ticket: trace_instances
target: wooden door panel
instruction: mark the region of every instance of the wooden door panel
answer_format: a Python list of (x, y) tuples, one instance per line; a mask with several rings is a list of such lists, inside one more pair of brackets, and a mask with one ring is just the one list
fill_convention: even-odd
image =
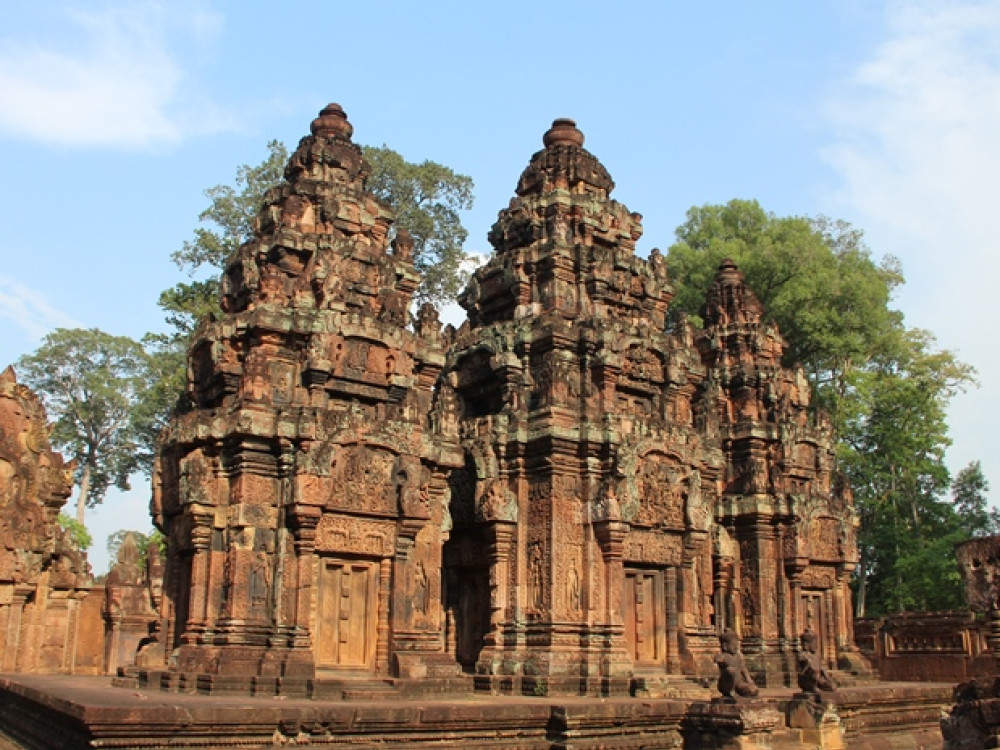
[(633, 660), (638, 664), (664, 664), (666, 655), (665, 602), (662, 570), (627, 569), (625, 578), (624, 613), (625, 637)]
[(377, 563), (369, 561), (347, 561), (329, 560), (323, 562), (320, 569), (317, 635), (316, 642), (317, 666), (329, 668), (372, 668), (377, 630)]
[(828, 663), (829, 655), (833, 653), (827, 619), (827, 613), (824, 598), (824, 592), (820, 591), (802, 592), (801, 601), (801, 607), (804, 629), (808, 629), (815, 633), (818, 641), (817, 652), (823, 659), (824, 663)]

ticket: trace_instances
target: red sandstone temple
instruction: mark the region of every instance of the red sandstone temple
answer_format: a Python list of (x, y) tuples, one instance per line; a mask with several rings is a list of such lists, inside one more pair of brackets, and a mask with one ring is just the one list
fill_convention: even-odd
[(187, 404), (165, 431), (154, 483), (153, 516), (169, 540), (157, 642), (145, 645), (138, 661), (165, 679), (213, 690), (308, 691), (317, 678), (448, 680), (470, 672), (479, 687), (496, 691), (613, 694), (682, 677), (714, 675), (719, 631), (735, 629), (758, 682), (787, 685), (803, 630), (816, 631), (827, 668), (866, 669), (853, 642), (848, 578), (855, 564), (855, 517), (849, 492), (835, 474), (830, 426), (811, 405), (804, 372), (782, 366), (783, 340), (732, 262), (721, 265), (702, 312), (704, 329), (667, 315), (672, 292), (662, 255), (635, 256), (641, 217), (610, 197), (614, 183), (571, 120), (556, 120), (489, 235), (495, 254), (474, 275), (460, 301), (469, 316), (459, 330), (443, 326), (429, 304), (411, 321), (410, 302), (418, 283), (407, 228), (393, 226), (392, 211), (364, 190), (367, 166), (341, 107), (328, 106), (286, 166), (286, 182), (267, 194), (254, 237), (231, 260), (223, 276), (223, 317), (202, 323), (190, 351)]

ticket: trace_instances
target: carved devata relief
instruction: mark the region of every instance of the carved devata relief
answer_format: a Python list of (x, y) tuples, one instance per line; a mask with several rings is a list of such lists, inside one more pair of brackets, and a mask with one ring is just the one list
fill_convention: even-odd
[(270, 362), (269, 373), (273, 403), (283, 405), (291, 404), (294, 398), (296, 384), (298, 377), (297, 369), (294, 363), (280, 360)]
[(739, 541), (740, 555), (739, 572), (740, 610), (742, 618), (742, 636), (747, 637), (755, 637), (760, 635), (759, 615), (760, 611), (759, 590), (755, 568), (755, 551), (752, 541)]
[(581, 562), (583, 558), (583, 545), (579, 543), (564, 543), (559, 546), (559, 550), (554, 564), (553, 591), (559, 611), (562, 615), (575, 616), (580, 612), (582, 605), (582, 589)]
[(527, 569), (528, 592), (527, 607), (529, 614), (540, 615), (546, 606), (545, 566), (543, 556), (543, 542), (529, 542), (527, 557)]

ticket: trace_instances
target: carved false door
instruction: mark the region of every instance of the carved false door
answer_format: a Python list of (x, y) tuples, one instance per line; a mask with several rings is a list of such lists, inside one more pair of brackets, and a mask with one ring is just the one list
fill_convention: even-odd
[(379, 566), (376, 561), (323, 559), (320, 567), (316, 655), (318, 668), (371, 669), (374, 664), (377, 636), (377, 614)]
[(809, 629), (816, 634), (818, 642), (817, 652), (822, 658), (825, 665), (830, 666), (831, 657), (834, 652), (830, 629), (826, 604), (825, 591), (806, 590), (801, 593), (800, 605), (801, 621), (803, 625), (803, 630)]
[(626, 568), (625, 573), (625, 589), (623, 599), (623, 610), (626, 641), (635, 666), (663, 666), (666, 662), (666, 613), (663, 570), (633, 569)]

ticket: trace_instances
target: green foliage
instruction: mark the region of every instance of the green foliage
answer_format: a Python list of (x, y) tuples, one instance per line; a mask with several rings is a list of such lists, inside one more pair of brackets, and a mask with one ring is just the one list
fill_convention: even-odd
[(196, 228), (194, 240), (185, 242), (180, 250), (173, 253), (172, 260), (181, 268), (193, 272), (203, 266), (222, 270), (226, 261), (242, 244), (253, 236), (255, 222), (266, 191), (281, 182), (288, 159), (287, 149), (280, 141), (272, 140), (267, 145), (268, 155), (259, 165), (242, 165), (238, 167), (234, 185), (219, 185), (206, 189), (205, 194), (210, 200), (210, 204), (199, 216), (199, 221), (210, 226)]
[(166, 554), (166, 543), (165, 538), (159, 530), (152, 530), (148, 535), (138, 531), (121, 529), (107, 536), (106, 546), (112, 566), (118, 558), (118, 553), (127, 535), (132, 534), (136, 542), (140, 557), (140, 563), (144, 565), (150, 545), (156, 545), (162, 554)]
[(158, 305), (166, 312), (166, 320), (185, 341), (189, 338), (200, 320), (209, 315), (217, 315), (221, 312), (219, 288), (220, 280), (217, 275), (209, 279), (180, 282), (160, 293)]
[(987, 496), (989, 489), (988, 481), (983, 473), (980, 461), (973, 461), (959, 472), (952, 485), (952, 501), (964, 530), (969, 537), (977, 537), (993, 535), (1000, 533), (1000, 512), (995, 508), (989, 508)]
[(756, 201), (733, 200), (722, 206), (709, 205), (689, 209), (686, 222), (677, 230), (678, 241), (669, 249), (666, 262), (677, 289), (670, 311), (697, 318), (722, 259), (733, 258), (745, 275), (746, 281), (786, 339), (785, 365), (802, 364), (822, 397), (826, 385), (842, 393), (846, 387), (845, 378), (854, 367), (867, 361), (898, 328), (902, 315), (888, 307), (892, 290), (903, 281), (897, 260), (890, 258), (875, 264), (860, 232), (844, 222), (796, 217), (779, 218), (763, 210)]
[(859, 614), (879, 614), (907, 609), (953, 608), (962, 602), (953, 544), (968, 537), (952, 504), (939, 499), (951, 482), (943, 457), (948, 444), (946, 410), (951, 397), (974, 381), (974, 371), (947, 351), (934, 350), (934, 338), (926, 331), (908, 330), (900, 333), (895, 347), (879, 354), (851, 377), (851, 387), (843, 399), (841, 413), (850, 416), (843, 421), (839, 450), (841, 466), (850, 479), (861, 520), (859, 535), (860, 563), (858, 571), (857, 607)]
[(468, 256), (462, 249), (468, 234), (461, 222), (459, 211), (472, 209), (474, 183), (470, 177), (458, 174), (446, 166), (427, 160), (419, 164), (407, 162), (401, 155), (385, 146), (379, 147), (363, 146), (363, 155), (373, 169), (366, 182), (366, 188), (379, 198), (392, 206), (396, 213), (396, 226), (408, 229), (414, 241), (414, 263), (423, 278), (415, 296), (418, 302), (429, 301), (438, 303), (454, 299), (466, 282), (468, 274), (462, 267)]
[(228, 259), (241, 245), (253, 236), (255, 221), (267, 190), (281, 181), (288, 156), (286, 147), (280, 141), (272, 140), (267, 145), (268, 155), (259, 165), (239, 165), (233, 185), (219, 185), (206, 189), (205, 194), (210, 200), (209, 206), (198, 215), (201, 226), (195, 229), (195, 236), (170, 256), (177, 266), (193, 275), (206, 266), (212, 273), (209, 278), (177, 284), (161, 293), (158, 304), (167, 312), (167, 321), (185, 338), (190, 336), (200, 319), (208, 313), (219, 313), (219, 275)]
[(133, 409), (141, 400), (150, 385), (149, 359), (141, 344), (129, 338), (110, 335), (97, 329), (57, 329), (46, 336), (37, 351), (20, 359), (17, 368), (25, 383), (40, 395), (54, 424), (51, 435), (53, 445), (78, 462), (75, 479), (80, 486), (77, 508), (77, 520), (82, 524), (85, 507), (92, 507), (102, 501), (108, 488), (112, 485), (124, 490), (129, 488), (129, 476), (142, 466), (141, 460), (139, 415)]
[[(894, 565), (895, 581), (889, 575), (878, 581), (879, 587), (871, 598), (873, 604), (871, 614), (899, 611), (938, 611), (963, 609), (966, 605), (963, 586), (954, 550), (955, 544), (968, 538), (957, 526), (952, 510), (946, 503), (936, 502), (924, 515), (923, 527), (919, 535), (909, 534)], [(941, 514), (932, 525), (928, 518)]]
[(147, 476), (151, 476), (156, 450), (156, 441), (161, 430), (165, 426), (185, 389), (187, 366), (186, 355), (187, 337), (181, 335), (147, 334), (142, 341), (147, 354), (146, 369), (148, 376), (148, 386), (134, 406), (132, 421), (139, 450), (137, 456), (139, 467)]
[(59, 513), (57, 519), (61, 528), (68, 531), (73, 541), (79, 550), (84, 551), (90, 548), (93, 542), (92, 536), (84, 525), (73, 518), (63, 513)]

